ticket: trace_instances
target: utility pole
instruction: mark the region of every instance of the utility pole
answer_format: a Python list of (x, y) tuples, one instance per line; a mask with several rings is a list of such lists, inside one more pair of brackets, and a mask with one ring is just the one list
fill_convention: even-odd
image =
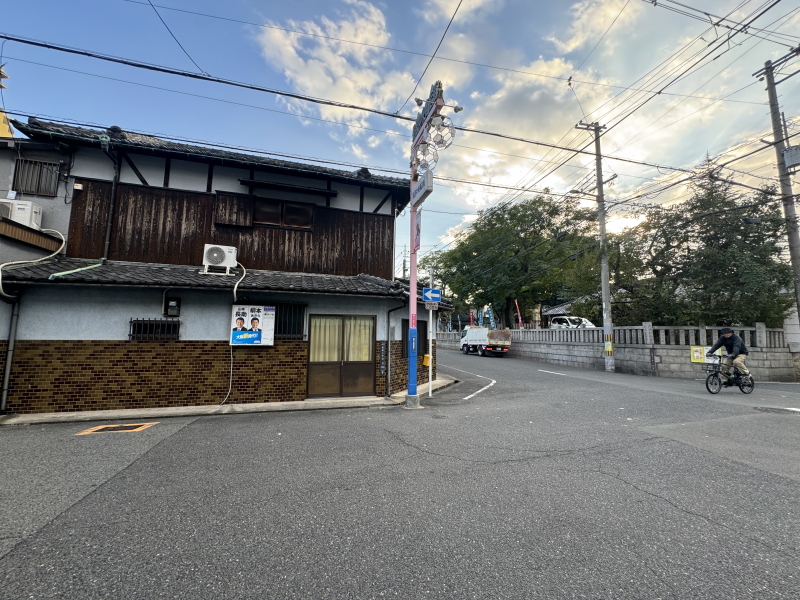
[[(420, 206), (433, 191), (433, 170), (438, 160), (438, 149), (446, 149), (452, 144), (455, 133), (455, 129), (449, 118), (440, 114), (445, 105), (441, 81), (437, 81), (432, 87), (427, 101), (416, 97), (415, 101), (422, 109), (418, 115), (413, 129), (410, 160), (410, 242), (409, 307), (408, 359), (408, 392), (406, 398), (405, 409), (420, 409), (417, 388), (417, 367), (418, 345), (417, 312), (417, 254), (420, 248), (421, 238), (421, 218)], [(463, 108), (453, 105), (454, 112), (459, 112)]]
[[(773, 141), (776, 153), (784, 213), (788, 226), (788, 239), (790, 258), (794, 274), (796, 305), (799, 316), (800, 314), (800, 236), (790, 176), (787, 169), (784, 156), (785, 142), (784, 126), (781, 116), (774, 77), (774, 66), (772, 61), (767, 60), (763, 70), (755, 74), (757, 76), (762, 75), (766, 78), (773, 132)], [(777, 62), (785, 62), (782, 58)]]
[(406, 247), (404, 244), (403, 255), (402, 279), (407, 279), (407, 275), (406, 254)]
[(602, 157), (600, 143), (600, 133), (605, 127), (596, 122), (589, 124), (581, 122), (575, 128), (594, 132), (596, 157), (597, 203), (597, 209), (599, 228), (599, 240), (601, 255), (601, 288), (604, 340), (604, 348), (605, 370), (609, 372), (615, 372), (615, 363), (613, 347), (613, 325), (611, 309), (611, 301), (608, 259), (608, 250), (606, 242), (606, 216), (604, 200), (602, 165)]

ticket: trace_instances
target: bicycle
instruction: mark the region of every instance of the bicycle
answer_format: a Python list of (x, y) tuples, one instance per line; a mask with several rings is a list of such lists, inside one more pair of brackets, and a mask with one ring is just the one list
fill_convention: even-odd
[[(723, 366), (718, 362), (703, 365), (703, 370), (708, 372), (705, 383), (708, 392), (712, 394), (718, 394), (724, 385), (720, 373)], [(727, 387), (735, 386), (739, 387), (740, 391), (745, 394), (751, 394), (754, 388), (754, 381), (751, 374), (744, 375), (735, 366), (733, 369), (733, 375), (728, 378)], [(719, 361), (721, 357), (713, 354), (712, 358)]]

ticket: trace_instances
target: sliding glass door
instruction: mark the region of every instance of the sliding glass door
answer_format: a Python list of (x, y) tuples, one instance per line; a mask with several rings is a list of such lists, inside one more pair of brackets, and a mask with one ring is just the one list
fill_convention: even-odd
[(375, 336), (375, 318), (371, 316), (347, 316), (311, 315), (310, 320), (308, 386), (309, 397), (375, 395), (375, 371), (374, 358)]

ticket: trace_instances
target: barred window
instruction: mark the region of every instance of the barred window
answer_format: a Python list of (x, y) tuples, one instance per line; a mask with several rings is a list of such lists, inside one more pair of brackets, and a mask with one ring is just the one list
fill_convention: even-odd
[(16, 161), (14, 177), (13, 189), (19, 193), (46, 196), (57, 196), (57, 191), (60, 163), (56, 163), (36, 161), (19, 158)]
[(305, 310), (306, 306), (299, 304), (276, 304), (276, 310), (275, 331), (274, 340), (304, 340)]
[(130, 319), (129, 341), (154, 341), (179, 340), (180, 328), (180, 320), (176, 319)]

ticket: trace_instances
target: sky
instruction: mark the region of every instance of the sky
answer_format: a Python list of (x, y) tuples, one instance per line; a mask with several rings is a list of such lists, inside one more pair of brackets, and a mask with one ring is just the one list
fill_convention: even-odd
[[(454, 236), (472, 221), (478, 211), (507, 200), (519, 200), (545, 189), (557, 194), (594, 188), (594, 157), (540, 147), (529, 141), (593, 150), (592, 133), (574, 128), (582, 120), (607, 126), (602, 139), (604, 181), (617, 175), (606, 190), (612, 232), (635, 222), (625, 210), (640, 203), (671, 203), (688, 196), (683, 184), (655, 193), (679, 179), (709, 156), (724, 162), (765, 146), (759, 139), (773, 139), (765, 85), (752, 74), (800, 45), (800, 0), (715, 0), (653, 1), (621, 0), (536, 1), (532, 0), (295, 0), (282, 2), (247, 0), (153, 0), (154, 9), (147, 0), (1, 0), (0, 32), (258, 85), (278, 90), (416, 117), (415, 97), (426, 98), (433, 82), (442, 81), (446, 105), (464, 107), (443, 112), (458, 126), (519, 138), (523, 141), (457, 131), (453, 145), (439, 153), (434, 191), (424, 204), (421, 254), (452, 247)], [(349, 170), (365, 166), (377, 173), (405, 177), (409, 167), (410, 123), (390, 117), (331, 107), (276, 95), (162, 74), (6, 41), (0, 61), (9, 75), (1, 102), (7, 111), (256, 149)], [(745, 185), (778, 184), (775, 153), (771, 148), (731, 164), (725, 175)], [(791, 135), (800, 132), (800, 74), (778, 85), (779, 99)], [(409, 241), (407, 213), (397, 221), (397, 274)], [(722, 25), (746, 22), (760, 14), (746, 33), (732, 33)], [(789, 61), (777, 79), (799, 70), (800, 56)], [(615, 158), (658, 164), (661, 168), (629, 163)], [(730, 19), (715, 27), (716, 16)], [(700, 18), (672, 12), (670, 6)]]

